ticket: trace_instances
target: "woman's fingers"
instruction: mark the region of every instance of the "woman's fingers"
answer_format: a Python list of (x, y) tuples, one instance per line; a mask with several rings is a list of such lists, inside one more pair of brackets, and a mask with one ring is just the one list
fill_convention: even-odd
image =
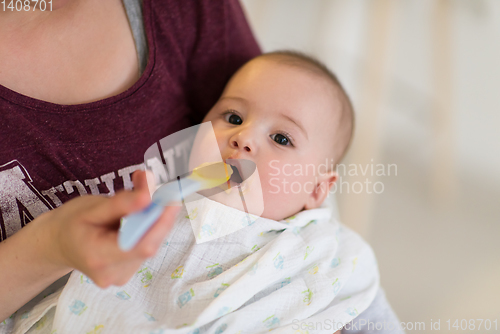
[(132, 174), (132, 180), (134, 184), (134, 189), (138, 189), (143, 190), (141, 189), (146, 188), (149, 190), (150, 196), (151, 198), (156, 188), (156, 186), (155, 177), (152, 171), (148, 170), (144, 170), (146, 171), (137, 171)]
[(118, 249), (117, 244), (117, 232), (114, 236), (108, 235), (109, 238), (107, 244), (112, 247), (104, 253), (115, 259), (105, 269), (100, 271), (94, 275), (96, 284), (102, 288), (105, 288), (111, 285), (124, 285), (135, 274), (142, 262), (146, 259), (154, 256), (160, 247), (162, 242), (174, 224), (176, 216), (181, 208), (179, 207), (167, 207), (156, 223), (151, 228), (146, 234), (132, 250), (125, 253)]
[(89, 213), (90, 220), (95, 223), (107, 224), (112, 222), (115, 223), (118, 219), (131, 213), (145, 208), (151, 203), (151, 197), (149, 193), (148, 183), (146, 173), (143, 171), (137, 171), (133, 173), (132, 178), (134, 185), (134, 189), (131, 191), (121, 191), (106, 200), (100, 201)]
[(96, 206), (89, 210), (87, 217), (92, 223), (103, 224), (115, 223), (122, 217), (145, 208), (150, 204), (151, 200), (148, 189), (143, 187), (132, 191), (120, 191), (114, 196), (109, 198), (105, 198), (97, 203)]
[(155, 255), (162, 242), (168, 234), (173, 226), (175, 219), (181, 208), (177, 206), (167, 206), (162, 214), (157, 221), (149, 230), (134, 248), (133, 251), (137, 253), (141, 256), (148, 258)]
[[(180, 206), (171, 206), (165, 208), (162, 214), (154, 224), (133, 249), (131, 253), (136, 253), (140, 256), (148, 258), (154, 256), (164, 238), (165, 238), (172, 227), (177, 214), (180, 210)], [(145, 192), (146, 188), (148, 192), (154, 189), (154, 176), (151, 172), (145, 171), (147, 172), (140, 171), (136, 171), (132, 177), (134, 184), (134, 189)]]
[[(137, 170), (132, 175), (132, 181), (134, 185), (134, 189), (136, 190), (140, 190), (147, 189), (148, 187), (148, 182), (147, 178), (146, 173), (145, 171)], [(147, 171), (150, 173), (152, 172)]]

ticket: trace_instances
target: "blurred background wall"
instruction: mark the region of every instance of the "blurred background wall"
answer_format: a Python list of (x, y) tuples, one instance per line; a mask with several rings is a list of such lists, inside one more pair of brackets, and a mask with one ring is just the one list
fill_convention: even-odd
[[(340, 175), (343, 181), (352, 185), (356, 182), (364, 183), (364, 188), (336, 190), (341, 220), (363, 235), (373, 247), (378, 257), (383, 286), (392, 305), (402, 322), (426, 322), (426, 332), (430, 332), (429, 322), (441, 319), (441, 332), (448, 332), (446, 321), (458, 319), (500, 319), (500, 0), (242, 0), (248, 19), (263, 50), (296, 49), (314, 55), (336, 73), (350, 95), (356, 110), (356, 134), (351, 150), (344, 162), (348, 172), (350, 163), (368, 169), (367, 175)], [(386, 168), (385, 176), (370, 172), (372, 166), (380, 170), (380, 164)], [(397, 165), (397, 172), (387, 176), (387, 165)], [(484, 329), (464, 332), (485, 333), (500, 332), (499, 326), (497, 331)], [(378, 182), (376, 192), (368, 186)]]

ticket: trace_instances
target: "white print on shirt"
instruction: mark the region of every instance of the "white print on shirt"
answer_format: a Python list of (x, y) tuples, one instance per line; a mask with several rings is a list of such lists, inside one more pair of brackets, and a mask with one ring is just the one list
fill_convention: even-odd
[(175, 160), (181, 157), (186, 158), (186, 142), (182, 142), (174, 147), (163, 152), (164, 165), (161, 158), (155, 157), (149, 159), (144, 163), (128, 166), (115, 171), (104, 174), (99, 177), (83, 180), (68, 180), (59, 185), (40, 191), (32, 184), (33, 180), (26, 169), (17, 159), (0, 166), (0, 241), (5, 240), (39, 215), (63, 204), (57, 194), (78, 194), (79, 196), (89, 194), (96, 195), (101, 194), (98, 185), (103, 183), (108, 191), (104, 195), (111, 196), (115, 195), (115, 179), (122, 178), (124, 189), (129, 190), (133, 188), (131, 174), (137, 170), (145, 170), (147, 166), (155, 175), (157, 184), (163, 183), (176, 177)]
[(32, 180), (29, 174), (23, 166), (16, 160), (4, 165), (0, 166), (0, 206), (2, 222), (0, 240), (4, 240), (39, 215), (54, 208), (32, 184)]

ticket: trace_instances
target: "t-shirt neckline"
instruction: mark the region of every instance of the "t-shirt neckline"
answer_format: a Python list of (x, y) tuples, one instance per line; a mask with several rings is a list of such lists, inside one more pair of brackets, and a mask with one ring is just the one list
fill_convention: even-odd
[(132, 95), (144, 85), (148, 81), (151, 76), (155, 61), (155, 48), (151, 16), (152, 14), (150, 1), (143, 0), (143, 16), (148, 46), (148, 59), (146, 67), (139, 79), (130, 87), (121, 93), (96, 101), (85, 103), (69, 105), (58, 104), (38, 99), (19, 93), (0, 84), (0, 97), (17, 105), (31, 109), (35, 109), (39, 112), (56, 113), (63, 113), (83, 111), (89, 111), (99, 109), (116, 103), (127, 98)]

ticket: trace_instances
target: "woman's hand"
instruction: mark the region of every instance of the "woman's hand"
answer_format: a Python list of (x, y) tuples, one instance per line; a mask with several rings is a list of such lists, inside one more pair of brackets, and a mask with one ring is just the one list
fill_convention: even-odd
[(87, 275), (97, 285), (104, 288), (113, 285), (124, 285), (135, 273), (143, 261), (155, 255), (163, 240), (171, 228), (177, 213), (181, 207), (167, 207), (164, 213), (155, 224), (133, 249), (127, 252), (121, 251), (118, 246), (118, 232), (120, 218), (133, 212), (141, 210), (148, 206), (151, 201), (145, 173), (141, 171), (133, 174), (134, 191), (121, 191), (112, 197), (96, 196), (85, 196), (74, 199), (59, 208), (40, 216), (40, 226), (46, 225), (44, 233), (45, 240), (49, 241), (46, 247), (46, 258), (55, 264), (77, 269)]
[(82, 196), (69, 201), (58, 208), (41, 215), (11, 237), (0, 243), (0, 321), (7, 317), (53, 282), (73, 269), (81, 271), (91, 279), (100, 287), (125, 284), (135, 273), (144, 260), (154, 255), (171, 228), (180, 207), (171, 206), (166, 208), (163, 214), (133, 249), (127, 252), (121, 251), (118, 246), (118, 232), (120, 218), (131, 213), (147, 207), (151, 201), (145, 173), (140, 171), (133, 174), (134, 190), (118, 192), (114, 197), (96, 196)]

